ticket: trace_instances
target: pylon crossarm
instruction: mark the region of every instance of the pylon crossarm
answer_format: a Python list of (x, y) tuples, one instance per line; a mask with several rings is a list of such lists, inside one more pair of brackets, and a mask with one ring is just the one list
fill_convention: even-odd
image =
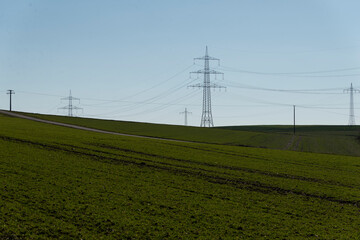
[(194, 58), (194, 60), (212, 60), (219, 61), (220, 63), (220, 59), (209, 56), (204, 56), (202, 57)]
[(202, 74), (205, 72), (203, 70), (200, 70), (196, 71), (190, 72), (190, 74)]
[(209, 87), (212, 88), (222, 88), (227, 89), (225, 88), (227, 87), (223, 86), (213, 83), (214, 84), (210, 84)]
[(70, 96), (71, 97), (65, 97), (60, 99), (63, 100), (76, 100), (81, 101), (79, 100), (81, 99), (77, 98)]
[(187, 86), (193, 88), (201, 88), (205, 87), (204, 84), (200, 83), (196, 84)]
[(210, 69), (209, 74), (219, 74), (224, 75), (224, 73), (218, 71), (212, 70), (211, 71)]
[(218, 71), (212, 70), (205, 70), (201, 69), (203, 70), (193, 71), (195, 72), (190, 72), (190, 74), (220, 74), (224, 75), (224, 73)]

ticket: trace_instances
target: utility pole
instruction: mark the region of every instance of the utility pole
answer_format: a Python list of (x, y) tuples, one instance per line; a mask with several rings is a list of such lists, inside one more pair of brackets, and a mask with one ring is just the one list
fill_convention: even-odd
[(12, 110), (12, 95), (15, 94), (14, 90), (6, 90), (8, 91), (7, 94), (9, 94), (10, 98), (10, 108), (9, 108), (11, 112)]
[(355, 120), (354, 107), (353, 94), (357, 92), (360, 92), (360, 90), (358, 89), (353, 88), (352, 82), (350, 88), (344, 90), (345, 93), (350, 93), (350, 99), (349, 116), (349, 120), (348, 125), (352, 126), (355, 125), (356, 125)]
[(216, 75), (214, 76), (221, 74), (223, 77), (223, 73), (210, 69), (209, 61), (212, 60), (218, 61), (218, 64), (220, 64), (220, 60), (216, 58), (210, 57), (208, 54), (208, 47), (206, 46), (205, 56), (197, 58), (194, 58), (194, 61), (199, 60), (204, 60), (204, 69), (189, 73), (192, 74), (203, 74), (203, 79), (204, 77), (203, 83), (187, 86), (189, 87), (193, 87), (202, 88), (203, 90), (202, 116), (201, 121), (200, 127), (212, 127), (214, 126), (213, 121), (211, 103), (211, 88), (217, 88), (221, 89), (222, 88), (227, 88), (210, 82), (210, 76), (211, 74)]
[(186, 107), (184, 112), (180, 112), (180, 114), (184, 114), (185, 116), (185, 126), (189, 125), (188, 124), (187, 117), (188, 114), (191, 114), (191, 112), (187, 111), (187, 109)]
[(293, 133), (295, 136), (296, 130), (296, 105), (293, 105)]
[(63, 100), (67, 100), (69, 101), (67, 106), (65, 106), (57, 109), (67, 109), (68, 111), (68, 116), (72, 117), (73, 115), (73, 110), (78, 110), (83, 109), (73, 105), (73, 100), (78, 100), (80, 104), (80, 99), (78, 98), (73, 97), (71, 93), (71, 89), (70, 92), (69, 97), (63, 98), (60, 99)]

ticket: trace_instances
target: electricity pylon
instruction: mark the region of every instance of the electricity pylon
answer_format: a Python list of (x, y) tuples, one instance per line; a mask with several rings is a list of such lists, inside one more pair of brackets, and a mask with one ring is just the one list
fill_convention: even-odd
[(202, 115), (200, 127), (212, 127), (214, 126), (213, 122), (211, 102), (211, 88), (217, 88), (221, 89), (222, 88), (227, 88), (214, 83), (211, 83), (210, 79), (210, 75), (212, 74), (216, 76), (217, 75), (221, 74), (223, 77), (223, 73), (210, 69), (209, 61), (212, 60), (218, 61), (218, 64), (220, 64), (220, 60), (216, 58), (208, 56), (208, 47), (206, 46), (205, 56), (197, 58), (194, 58), (194, 61), (199, 60), (204, 60), (204, 69), (189, 73), (192, 74), (203, 74), (204, 78), (203, 83), (187, 86), (189, 87), (193, 87), (202, 88), (203, 90), (203, 94)]
[(69, 101), (67, 106), (65, 106), (57, 109), (67, 109), (68, 111), (68, 116), (72, 117), (73, 115), (73, 110), (80, 110), (80, 109), (82, 110), (83, 109), (73, 105), (73, 100), (78, 100), (80, 104), (80, 99), (78, 98), (73, 97), (71, 93), (71, 89), (70, 92), (69, 97), (61, 98), (61, 100), (67, 100)]
[(189, 125), (188, 124), (187, 117), (188, 114), (193, 114), (191, 112), (187, 111), (187, 108), (185, 108), (185, 111), (181, 112), (180, 113), (180, 114), (184, 114), (185, 116), (185, 126)]
[(14, 90), (7, 90), (8, 92), (6, 93), (10, 95), (10, 103), (9, 110), (12, 111), (12, 95), (15, 94)]
[(354, 107), (353, 94), (357, 92), (360, 92), (360, 90), (358, 89), (353, 88), (353, 86), (351, 82), (351, 87), (347, 89), (344, 89), (344, 92), (349, 93), (350, 93), (350, 104), (349, 117), (349, 121), (348, 125), (352, 126), (355, 125), (356, 125), (355, 120)]

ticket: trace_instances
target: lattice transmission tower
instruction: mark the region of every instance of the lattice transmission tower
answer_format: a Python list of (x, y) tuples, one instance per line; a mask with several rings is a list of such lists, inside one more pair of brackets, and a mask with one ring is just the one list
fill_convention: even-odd
[(187, 119), (188, 115), (189, 114), (193, 114), (186, 109), (188, 108), (185, 108), (185, 111), (178, 113), (180, 114), (184, 114), (185, 116), (185, 124), (183, 125), (187, 126), (188, 124), (188, 117)]
[(78, 98), (73, 97), (71, 93), (71, 89), (70, 92), (70, 93), (68, 97), (62, 98), (60, 99), (63, 100), (68, 100), (68, 105), (57, 109), (63, 109), (68, 110), (68, 116), (72, 117), (73, 115), (73, 110), (80, 110), (84, 109), (73, 105), (73, 100), (79, 101), (80, 104), (80, 99)]
[(221, 72), (216, 71), (210, 68), (209, 60), (213, 60), (218, 61), (219, 66), (220, 64), (220, 60), (216, 58), (212, 57), (208, 55), (208, 47), (206, 46), (205, 56), (197, 58), (194, 58), (194, 61), (199, 60), (204, 60), (204, 69), (199, 70), (194, 72), (189, 73), (192, 74), (203, 74), (203, 83), (199, 83), (194, 85), (187, 86), (190, 87), (203, 88), (203, 93), (202, 114), (200, 127), (214, 127), (212, 114), (211, 97), (211, 88), (215, 89), (216, 88), (227, 88), (214, 83), (211, 83), (210, 79), (210, 75), (216, 75), (214, 76), (221, 74), (223, 77), (223, 73)]
[(358, 89), (353, 88), (353, 86), (351, 82), (351, 87), (347, 89), (344, 89), (344, 92), (349, 93), (350, 93), (350, 103), (349, 116), (349, 120), (348, 125), (352, 126), (357, 124), (355, 122), (354, 106), (354, 102), (353, 97), (354, 93), (359, 92), (360, 92), (360, 90)]

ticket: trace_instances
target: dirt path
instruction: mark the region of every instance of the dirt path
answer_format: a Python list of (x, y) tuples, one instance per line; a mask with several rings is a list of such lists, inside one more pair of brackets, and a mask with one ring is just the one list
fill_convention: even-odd
[(144, 136), (138, 135), (127, 134), (114, 132), (96, 129), (80, 126), (69, 124), (57, 122), (46, 120), (41, 119), (24, 115), (12, 112), (1, 110), (0, 109), (0, 114), (2, 114), (14, 117), (21, 118), (34, 121), (50, 124), (66, 127), (77, 129), (94, 132), (108, 134), (123, 136), (133, 137), (149, 139), (161, 140), (166, 141), (176, 142), (180, 142), (193, 143), (190, 141), (186, 141), (170, 139), (161, 138)]

